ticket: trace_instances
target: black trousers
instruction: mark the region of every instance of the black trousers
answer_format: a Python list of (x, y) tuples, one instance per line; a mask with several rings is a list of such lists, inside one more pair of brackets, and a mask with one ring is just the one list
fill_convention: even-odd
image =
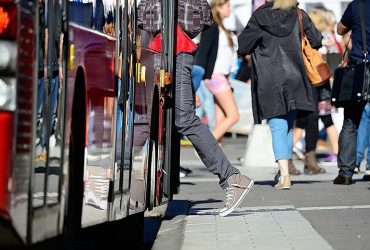
[(315, 151), (319, 134), (318, 125), (319, 115), (318, 108), (317, 104), (318, 106), (319, 97), (317, 89), (311, 86), (312, 87), (312, 91), (313, 97), (315, 104), (315, 111), (303, 111), (299, 110), (297, 114), (296, 122), (295, 127), (300, 128), (305, 130), (305, 149), (306, 153), (311, 151)]
[(350, 104), (344, 107), (344, 119), (342, 129), (339, 138), (338, 166), (340, 175), (352, 177), (354, 170), (356, 166), (356, 157), (357, 137), (357, 133), (365, 105), (365, 103), (353, 103), (355, 104)]

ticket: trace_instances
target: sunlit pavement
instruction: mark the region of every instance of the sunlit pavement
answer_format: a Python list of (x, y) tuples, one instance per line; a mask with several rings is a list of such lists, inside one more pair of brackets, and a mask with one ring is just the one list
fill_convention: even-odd
[[(174, 201), (169, 206), (168, 216), (162, 223), (152, 249), (280, 249), (370, 249), (370, 183), (361, 181), (362, 174), (355, 175), (356, 184), (349, 186), (341, 186), (333, 185), (332, 181), (337, 175), (336, 163), (327, 163), (321, 166), (326, 167), (327, 173), (318, 175), (308, 175), (292, 176), (292, 190), (278, 191), (273, 188), (274, 166), (267, 166), (263, 168), (254, 168), (242, 167), (238, 159), (244, 155), (246, 139), (240, 138), (233, 140), (227, 138), (223, 144), (223, 148), (232, 163), (243, 173), (253, 177), (256, 182), (254, 188), (236, 211), (227, 217), (222, 218), (218, 216), (218, 211), (223, 205), (225, 194), (218, 186), (218, 179), (211, 175), (196, 155), (192, 147), (182, 147), (181, 166), (190, 169), (192, 173), (181, 179), (180, 193), (174, 197)], [(295, 161), (297, 168), (303, 171), (303, 162)]]

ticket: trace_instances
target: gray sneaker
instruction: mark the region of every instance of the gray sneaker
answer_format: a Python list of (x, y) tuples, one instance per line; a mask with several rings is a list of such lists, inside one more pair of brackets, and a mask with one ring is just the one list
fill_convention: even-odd
[(251, 179), (243, 175), (239, 174), (235, 174), (231, 176), (230, 176), (227, 181), (229, 186), (226, 190), (227, 190), (226, 196), (226, 200), (224, 208), (220, 210), (219, 215), (223, 217), (226, 216), (232, 212), (237, 208), (253, 186), (255, 182)]

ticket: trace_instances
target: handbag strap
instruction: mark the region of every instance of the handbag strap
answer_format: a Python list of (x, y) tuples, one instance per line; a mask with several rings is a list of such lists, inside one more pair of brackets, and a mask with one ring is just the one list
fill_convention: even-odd
[(364, 0), (359, 0), (360, 24), (361, 28), (362, 42), (362, 46), (364, 57), (364, 62), (368, 62), (368, 53), (366, 36), (365, 29), (366, 28), (365, 23), (365, 13), (364, 4)]
[(305, 36), (304, 28), (303, 25), (302, 10), (299, 8), (297, 8), (298, 18), (299, 23), (300, 27), (301, 37), (304, 38)]

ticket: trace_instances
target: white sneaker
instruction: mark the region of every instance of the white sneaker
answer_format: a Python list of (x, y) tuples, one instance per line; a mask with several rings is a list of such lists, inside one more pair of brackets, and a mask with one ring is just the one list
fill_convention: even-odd
[(246, 176), (244, 176), (240, 174), (234, 174), (228, 178), (228, 183), (229, 187), (227, 188), (225, 205), (224, 208), (219, 211), (219, 215), (222, 217), (226, 216), (235, 210), (241, 203), (245, 197), (252, 188), (254, 184), (254, 181)]

